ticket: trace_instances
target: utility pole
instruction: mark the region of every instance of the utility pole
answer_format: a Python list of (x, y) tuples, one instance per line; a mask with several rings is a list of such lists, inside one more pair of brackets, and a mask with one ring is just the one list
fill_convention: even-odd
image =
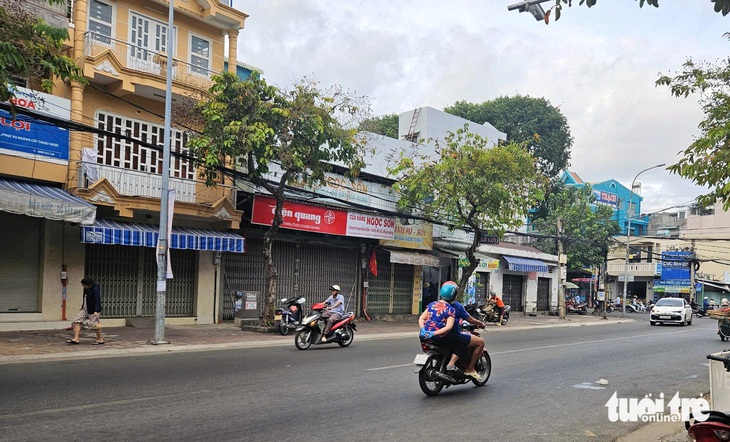
[(174, 0), (170, 0), (169, 4), (168, 19), (167, 42), (166, 49), (167, 61), (165, 107), (164, 139), (161, 189), (160, 194), (160, 217), (159, 234), (157, 248), (157, 272), (155, 329), (154, 344), (168, 344), (164, 337), (165, 327), (166, 287), (168, 251), (168, 226), (170, 222), (168, 215), (169, 185), (169, 176), (171, 149), (171, 115), (173, 62), (172, 57), (176, 43), (174, 36)]
[(558, 217), (557, 219), (557, 223), (558, 267), (558, 278), (559, 282), (558, 289), (558, 301), (559, 319), (566, 319), (565, 306), (564, 288), (563, 281), (564, 276), (563, 259), (563, 231), (562, 218)]
[(694, 302), (697, 302), (696, 296), (695, 279), (696, 278), (695, 271), (695, 264), (696, 260), (695, 249), (695, 241), (693, 238), (691, 241), (691, 250), (690, 271), (690, 300), (694, 300)]

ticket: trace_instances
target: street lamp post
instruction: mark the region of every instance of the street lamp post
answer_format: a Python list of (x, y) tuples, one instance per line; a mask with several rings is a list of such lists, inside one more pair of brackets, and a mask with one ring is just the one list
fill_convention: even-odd
[(623, 318), (625, 313), (626, 299), (627, 294), (628, 278), (629, 253), (631, 229), (631, 219), (633, 213), (629, 213), (629, 210), (633, 212), (632, 202), (634, 185), (639, 175), (649, 170), (665, 166), (665, 162), (642, 170), (634, 177), (630, 189), (630, 196), (627, 211), (627, 233), (625, 259), (624, 279), (623, 294), (623, 302), (621, 310), (621, 317)]

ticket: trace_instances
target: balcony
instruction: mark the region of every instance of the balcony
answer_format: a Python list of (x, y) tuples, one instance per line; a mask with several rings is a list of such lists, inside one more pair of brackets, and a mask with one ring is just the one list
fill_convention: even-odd
[[(90, 184), (102, 178), (106, 178), (120, 195), (150, 197), (159, 199), (161, 194), (162, 180), (161, 175), (138, 171), (117, 167), (88, 162), (81, 162), (80, 187), (85, 188)], [(202, 184), (192, 180), (169, 177), (169, 188), (175, 190), (175, 201), (191, 203), (212, 203), (212, 201), (201, 201), (198, 197)], [(217, 185), (219, 197), (223, 193), (227, 194), (235, 206), (236, 191), (230, 186)]]
[[(167, 76), (167, 57), (166, 53), (154, 51), (93, 32), (86, 32), (84, 40), (84, 53), (88, 57), (87, 63), (93, 66), (93, 73), (86, 71), (87, 76), (104, 83), (109, 83), (120, 80), (124, 83), (116, 66), (118, 66), (129, 75), (141, 74), (145, 76), (153, 75), (158, 83), (166, 82)], [(179, 59), (173, 58), (172, 80), (180, 86), (205, 90), (212, 84), (211, 77), (216, 73), (204, 67), (194, 65)], [(132, 84), (142, 82), (131, 79)], [(106, 80), (99, 78), (103, 76)]]
[[(640, 277), (655, 277), (658, 273), (657, 263), (630, 263), (628, 265), (628, 273)], [(607, 264), (607, 274), (615, 276), (625, 274), (625, 262), (616, 262)]]

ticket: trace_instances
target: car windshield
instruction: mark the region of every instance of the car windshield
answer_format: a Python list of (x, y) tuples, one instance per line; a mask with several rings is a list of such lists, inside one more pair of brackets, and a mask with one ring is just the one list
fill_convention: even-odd
[(665, 298), (657, 301), (656, 306), (678, 307), (682, 307), (683, 305), (683, 300), (681, 299), (675, 299)]

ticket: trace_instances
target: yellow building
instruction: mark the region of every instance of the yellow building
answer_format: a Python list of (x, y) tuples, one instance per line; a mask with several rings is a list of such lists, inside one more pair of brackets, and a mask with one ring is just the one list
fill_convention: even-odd
[[(211, 84), (210, 76), (226, 69), (237, 72), (237, 40), (248, 15), (229, 6), (230, 1), (174, 0), (174, 30), (168, 30), (168, 2), (136, 0), (70, 0), (66, 6), (49, 6), (42, 0), (28, 1), (50, 23), (67, 23), (70, 36), (66, 46), (88, 81), (88, 85), (58, 82), (51, 96), (33, 92), (31, 84), (19, 90), (18, 106), (50, 117), (49, 121), (15, 121), (4, 117), (0, 141), (0, 247), (4, 250), (0, 265), (0, 330), (66, 327), (82, 304), (80, 280), (87, 275), (101, 285), (104, 324), (121, 325), (129, 317), (154, 316), (156, 285), (156, 234), (158, 230), (162, 176), (162, 152), (167, 63), (172, 62), (173, 123), (176, 108), (192, 105), (192, 99)], [(229, 178), (221, 178), (216, 187), (208, 188), (200, 181), (190, 160), (184, 157), (186, 136), (183, 130), (173, 129), (169, 188), (175, 190), (170, 251), (173, 279), (167, 281), (167, 323), (213, 323), (221, 309), (220, 254), (243, 252), (243, 238), (237, 235), (242, 213), (236, 208), (236, 190)], [(64, 128), (65, 120), (95, 128), (95, 132)]]

